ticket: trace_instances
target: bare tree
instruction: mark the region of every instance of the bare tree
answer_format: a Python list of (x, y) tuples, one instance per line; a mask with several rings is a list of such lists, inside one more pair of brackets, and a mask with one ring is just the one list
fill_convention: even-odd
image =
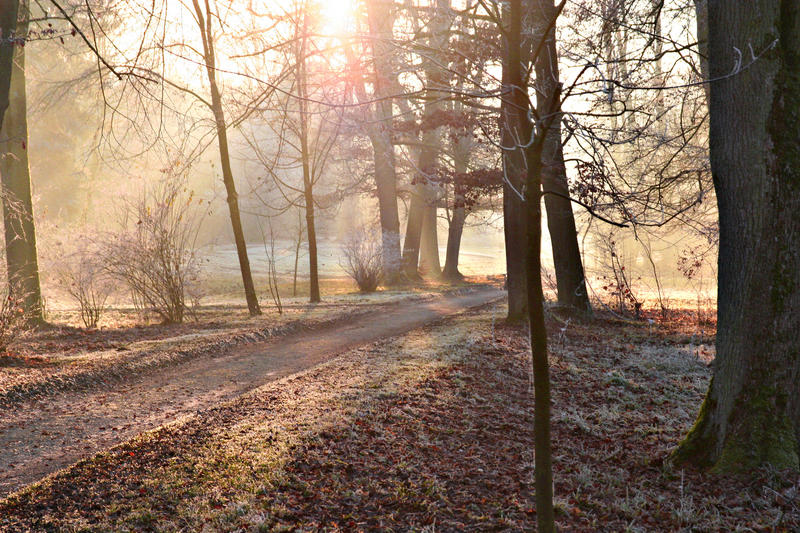
[(227, 201), (248, 308), (251, 315), (257, 315), (261, 313), (253, 281), (241, 219), (238, 196), (231, 166), (227, 134), (228, 124), (225, 117), (220, 91), (217, 82), (216, 57), (213, 24), (214, 18), (218, 16), (212, 9), (210, 0), (205, 0), (203, 7), (198, 0), (192, 0), (198, 28), (201, 36), (203, 57), (207, 74), (211, 99), (210, 106), (213, 113), (216, 129), (224, 184), (227, 192)]
[[(0, 173), (3, 191), (4, 220), (8, 279), (12, 293), (21, 300), (27, 321), (34, 326), (43, 322), (36, 239), (31, 191), (31, 183), (28, 159), (28, 139), (25, 61), (25, 47), (21, 44), (15, 48), (9, 97), (9, 107), (5, 115), (2, 130)], [(27, 1), (20, 6), (20, 19), (14, 37), (22, 42), (27, 38), (29, 14)]]

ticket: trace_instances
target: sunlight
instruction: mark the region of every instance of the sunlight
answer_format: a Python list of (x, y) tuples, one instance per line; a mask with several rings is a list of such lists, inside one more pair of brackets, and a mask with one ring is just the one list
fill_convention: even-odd
[(351, 31), (354, 20), (355, 4), (356, 0), (330, 0), (322, 4), (321, 9), (321, 14), (323, 18), (323, 32), (335, 35), (342, 34)]

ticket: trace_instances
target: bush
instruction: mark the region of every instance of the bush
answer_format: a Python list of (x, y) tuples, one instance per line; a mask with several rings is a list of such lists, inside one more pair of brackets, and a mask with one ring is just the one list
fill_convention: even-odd
[(14, 296), (11, 291), (7, 288), (4, 296), (0, 305), (0, 354), (6, 353), (9, 346), (27, 327), (28, 320), (23, 309), (24, 297)]
[(79, 251), (72, 253), (60, 264), (58, 276), (67, 293), (78, 302), (82, 322), (86, 328), (95, 328), (106, 307), (106, 302), (113, 289), (113, 284), (103, 263), (97, 244), (86, 238), (80, 238)]
[(382, 281), (383, 274), (382, 261), (382, 250), (379, 237), (364, 230), (360, 230), (351, 234), (341, 247), (343, 258), (340, 264), (345, 272), (356, 282), (361, 292), (374, 292)]
[(196, 239), (200, 224), (200, 210), (194, 201), (193, 193), (187, 190), (181, 177), (170, 176), (134, 201), (127, 204), (121, 215), (120, 230), (107, 236), (102, 254), (105, 269), (111, 277), (125, 284), (131, 292), (135, 306), (142, 310), (155, 312), (165, 323), (182, 323), (186, 310), (191, 311), (191, 297), (187, 305), (187, 288), (197, 280), (199, 265), (195, 250)]

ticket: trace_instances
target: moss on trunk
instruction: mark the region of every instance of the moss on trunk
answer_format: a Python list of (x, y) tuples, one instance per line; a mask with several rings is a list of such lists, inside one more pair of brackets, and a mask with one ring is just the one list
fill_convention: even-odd
[(746, 410), (747, 414), (736, 412), (732, 415), (732, 431), (729, 431), (719, 458), (713, 467), (713, 471), (718, 473), (745, 472), (767, 464), (778, 469), (800, 470), (797, 448), (797, 440), (793, 424), (787, 412), (785, 395), (778, 392), (773, 387), (764, 387), (748, 400), (740, 402), (736, 409)]
[(747, 472), (768, 464), (777, 469), (799, 470), (798, 444), (794, 426), (787, 412), (785, 395), (768, 386), (762, 387), (748, 399), (742, 398), (737, 404), (730, 418), (724, 443), (718, 442), (719, 434), (714, 429), (713, 417), (716, 410), (712, 398), (713, 380), (693, 427), (669, 459), (676, 465), (688, 463), (707, 468), (717, 474)]
[(711, 415), (714, 410), (714, 402), (710, 395), (714, 384), (713, 377), (701, 406), (696, 421), (687, 435), (670, 456), (670, 462), (676, 465), (680, 465), (688, 463), (703, 467), (713, 466), (714, 458), (711, 453), (714, 449), (715, 437), (710, 428), (711, 424)]

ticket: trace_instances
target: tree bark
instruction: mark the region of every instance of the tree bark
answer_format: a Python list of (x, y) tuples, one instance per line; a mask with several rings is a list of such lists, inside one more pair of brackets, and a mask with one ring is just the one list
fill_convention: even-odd
[[(570, 195), (564, 159), (560, 125), (561, 117), (560, 109), (556, 109), (556, 116), (549, 117), (552, 122), (546, 133), (543, 149), (543, 183), (545, 207), (553, 254), (559, 304), (582, 311), (590, 311), (591, 307), (586, 287), (583, 267)], [(545, 42), (535, 62), (537, 105), (542, 106), (551, 101), (560, 84), (555, 32), (555, 25), (550, 25), (557, 11), (552, 0), (535, 0), (532, 4), (532, 23), (537, 40), (544, 38)]]
[(223, 179), (227, 195), (227, 201), (232, 226), (248, 309), (251, 316), (260, 315), (261, 313), (252, 277), (246, 243), (242, 226), (237, 193), (231, 167), (227, 134), (227, 125), (222, 104), (221, 96), (216, 79), (215, 54), (209, 0), (205, 1), (206, 14), (204, 15), (198, 0), (192, 0), (195, 10), (203, 44), (204, 59), (210, 88), (211, 102), (217, 133)]
[[(710, 106), (710, 143), (711, 165), (720, 216), (717, 353), (713, 378), (694, 427), (672, 457), (676, 460), (711, 466), (717, 471), (746, 471), (767, 464), (777, 468), (798, 469), (798, 434), (800, 430), (800, 257), (800, 187), (800, 6), (795, 2), (768, 0), (745, 2), (722, 0), (709, 3), (709, 66), (712, 80)], [(735, 50), (749, 50), (751, 46), (758, 58), (735, 75), (728, 76), (738, 57)]]
[(710, 78), (708, 58), (708, 40), (709, 32), (708, 9), (708, 0), (694, 0), (696, 20), (696, 31), (700, 70), (701, 77), (706, 82), (703, 86), (707, 102), (710, 100)]
[(453, 212), (448, 229), (448, 235), (445, 264), (442, 275), (444, 279), (451, 281), (458, 281), (463, 280), (464, 276), (459, 270), (459, 259), (461, 242), (466, 216), (466, 210), (463, 204), (463, 196), (458, 191), (459, 187), (456, 184), (455, 201), (456, 203), (453, 208)]
[[(523, 154), (520, 148), (511, 149), (516, 143), (520, 130), (510, 93), (511, 88), (510, 75), (512, 70), (511, 59), (513, 54), (517, 61), (521, 60), (519, 50), (521, 43), (504, 42), (504, 59), (502, 67), (502, 81), (503, 91), (507, 96), (501, 99), (501, 113), (500, 120), (501, 142), (503, 147), (502, 160), (504, 174), (503, 191), (503, 210), (506, 263), (506, 287), (508, 298), (508, 311), (507, 320), (513, 323), (520, 322), (527, 319), (526, 255), (527, 245), (527, 233), (525, 227), (525, 205), (521, 195), (525, 171)], [(510, 20), (510, 10), (503, 12)], [(518, 49), (512, 54), (512, 45)]]
[[(400, 281), (402, 264), (400, 242), (400, 227), (398, 206), (396, 166), (394, 147), (391, 141), (391, 130), (393, 114), (392, 101), (389, 97), (391, 90), (391, 80), (392, 51), (390, 42), (393, 32), (393, 19), (390, 3), (379, 0), (369, 0), (366, 4), (374, 67), (374, 95), (377, 99), (375, 116), (373, 122), (367, 129), (373, 149), (373, 157), (375, 168), (375, 178), (381, 227), (383, 268), (385, 281), (390, 284)], [(366, 102), (366, 91), (361, 83), (360, 89), (364, 94), (358, 97)]]
[[(24, 310), (26, 321), (31, 325), (41, 324), (44, 320), (42, 306), (31, 189), (31, 183), (28, 156), (28, 139), (25, 58), (25, 47), (19, 45), (15, 50), (9, 94), (9, 107), (4, 118), (2, 129), (0, 172), (2, 179), (7, 269), (10, 294)], [(17, 38), (25, 39), (28, 32), (27, 4), (20, 6), (23, 12), (17, 28)]]
[(440, 277), (442, 273), (439, 254), (438, 237), (437, 229), (438, 225), (436, 200), (432, 205), (426, 205), (423, 214), (423, 223), (421, 231), (419, 269), (425, 275), (432, 277)]
[[(0, 42), (0, 125), (3, 124), (5, 113), (9, 106), (9, 97), (12, 73), (12, 69), (15, 46), (14, 43), (7, 40), (17, 28), (19, 5), (19, 0), (0, 0)], [(4, 132), (0, 131), (0, 135)]]

